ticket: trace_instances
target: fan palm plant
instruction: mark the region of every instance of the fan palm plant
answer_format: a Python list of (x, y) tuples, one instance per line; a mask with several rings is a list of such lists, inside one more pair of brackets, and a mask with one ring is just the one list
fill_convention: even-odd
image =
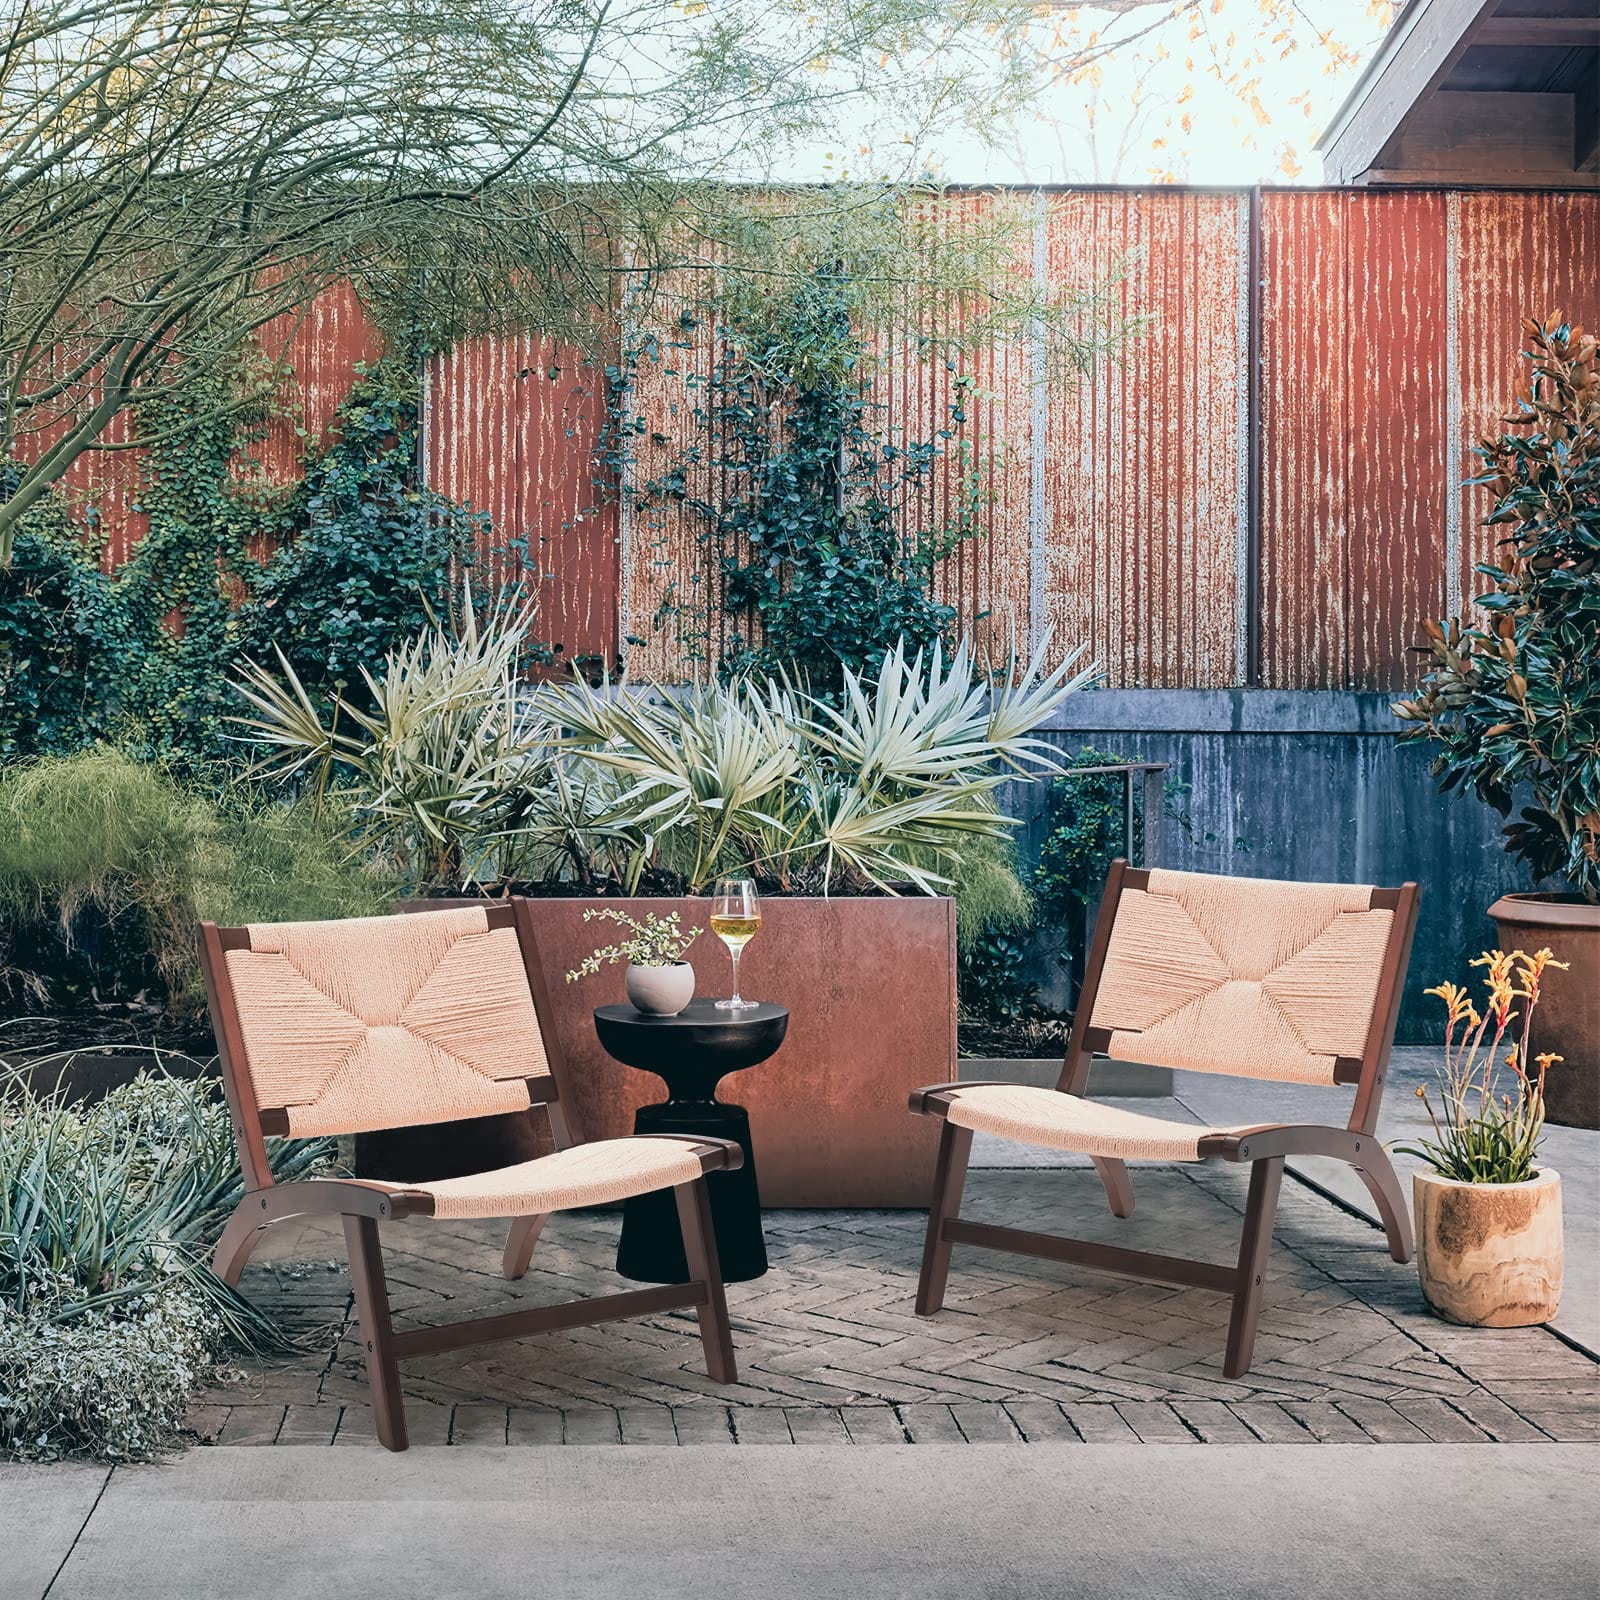
[(235, 686), (254, 714), (236, 719), (248, 739), (269, 751), (255, 769), (265, 776), (308, 783), (318, 799), (335, 783), (343, 783), (371, 841), (391, 847), (421, 886), (459, 888), (479, 881), (518, 827), (516, 812), (527, 764), (540, 747), (541, 731), (521, 715), (519, 666), (527, 649), (533, 618), (532, 606), (492, 607), (481, 618), (468, 591), (455, 628), (438, 622), (388, 655), (381, 677), (361, 668), (373, 710), (336, 700), (326, 723), (287, 659), (277, 651), (278, 672), (250, 663)]

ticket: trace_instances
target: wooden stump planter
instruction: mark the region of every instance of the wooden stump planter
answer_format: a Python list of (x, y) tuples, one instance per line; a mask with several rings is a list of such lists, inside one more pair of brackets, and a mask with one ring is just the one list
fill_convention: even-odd
[[(762, 929), (743, 954), (740, 981), (746, 997), (779, 1002), (792, 1013), (786, 1041), (772, 1059), (724, 1081), (720, 1097), (748, 1109), (765, 1207), (926, 1207), (937, 1151), (939, 1129), (905, 1111), (912, 1089), (956, 1077), (956, 945), (954, 901), (908, 894), (901, 897), (765, 897)], [(666, 1098), (660, 1080), (612, 1060), (598, 1044), (593, 1008), (625, 1000), (625, 974), (619, 966), (569, 985), (565, 975), (602, 940), (584, 910), (611, 906), (637, 916), (679, 912), (684, 926), (709, 929), (709, 900), (697, 897), (534, 899), (534, 928), (573, 1088), (569, 1110), (587, 1139), (628, 1135), (636, 1107)], [(360, 1174), (415, 1181), (527, 1159), (522, 1142), (545, 1131), (526, 1116), (502, 1119), (504, 1128), (457, 1125), (359, 1136), (357, 1161)], [(687, 952), (698, 994), (712, 999), (731, 992), (727, 952), (707, 931)], [(444, 908), (452, 902), (434, 899), (401, 908), (418, 912)]]
[(1543, 983), (1535, 1029), (1535, 1050), (1561, 1054), (1563, 1062), (1549, 1072), (1545, 1087), (1546, 1118), (1550, 1123), (1594, 1129), (1600, 1126), (1600, 906), (1591, 906), (1577, 897), (1545, 894), (1510, 894), (1499, 899), (1488, 911), (1498, 926), (1501, 949), (1533, 952), (1548, 946), (1556, 958), (1569, 964), (1567, 972), (1550, 972)]
[(1547, 1323), (1558, 1313), (1563, 1279), (1563, 1233), (1559, 1174), (1548, 1168), (1529, 1181), (1514, 1184), (1466, 1183), (1423, 1170), (1413, 1173), (1413, 1204), (1417, 1263), (1423, 1292), (1432, 1309), (1448, 1321), (1471, 1326), (1516, 1327)]

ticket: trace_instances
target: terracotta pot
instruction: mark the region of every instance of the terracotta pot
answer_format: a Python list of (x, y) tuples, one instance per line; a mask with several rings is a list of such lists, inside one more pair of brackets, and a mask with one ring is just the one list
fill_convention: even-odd
[(1563, 1233), (1559, 1174), (1548, 1168), (1529, 1181), (1513, 1184), (1464, 1183), (1423, 1169), (1412, 1174), (1417, 1266), (1425, 1299), (1447, 1321), (1471, 1326), (1516, 1327), (1547, 1323), (1558, 1313), (1563, 1279)]
[(1561, 1064), (1551, 1069), (1546, 1081), (1546, 1115), (1551, 1123), (1594, 1129), (1600, 1126), (1600, 906), (1589, 905), (1577, 897), (1542, 894), (1513, 894), (1502, 897), (1488, 910), (1498, 928), (1501, 949), (1520, 948), (1530, 953), (1547, 946), (1569, 969), (1546, 974), (1534, 1022), (1533, 1054), (1551, 1050), (1564, 1058)]
[(695, 973), (689, 962), (681, 961), (670, 965), (642, 966), (629, 963), (625, 975), (625, 987), (628, 1000), (639, 1011), (652, 1015), (674, 1016), (681, 1012), (695, 996)]

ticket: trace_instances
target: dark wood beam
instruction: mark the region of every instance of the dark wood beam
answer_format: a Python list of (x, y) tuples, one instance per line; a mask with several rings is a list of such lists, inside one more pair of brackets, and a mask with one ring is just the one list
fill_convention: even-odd
[(1374, 167), (1391, 165), (1386, 148), (1409, 112), (1448, 76), (1484, 26), (1492, 0), (1417, 0), (1387, 39), (1357, 87), (1317, 143), (1324, 154), (1326, 176), (1334, 183), (1364, 181)]
[(1495, 16), (1484, 21), (1475, 34), (1473, 43), (1477, 45), (1511, 47), (1580, 47), (1600, 45), (1600, 17), (1549, 17)]

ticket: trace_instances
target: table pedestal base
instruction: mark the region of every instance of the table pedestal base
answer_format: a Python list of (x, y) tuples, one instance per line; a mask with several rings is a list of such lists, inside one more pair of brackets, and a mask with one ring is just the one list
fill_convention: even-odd
[[(638, 1108), (632, 1130), (636, 1135), (665, 1134), (710, 1136), (738, 1141), (744, 1152), (744, 1165), (738, 1171), (710, 1173), (706, 1179), (722, 1278), (726, 1282), (747, 1281), (764, 1275), (768, 1266), (761, 1224), (759, 1195), (747, 1112), (743, 1107), (715, 1101), (670, 1102)], [(616, 1265), (620, 1276), (653, 1284), (685, 1282), (688, 1272), (673, 1189), (633, 1196), (624, 1203), (624, 1218)]]

